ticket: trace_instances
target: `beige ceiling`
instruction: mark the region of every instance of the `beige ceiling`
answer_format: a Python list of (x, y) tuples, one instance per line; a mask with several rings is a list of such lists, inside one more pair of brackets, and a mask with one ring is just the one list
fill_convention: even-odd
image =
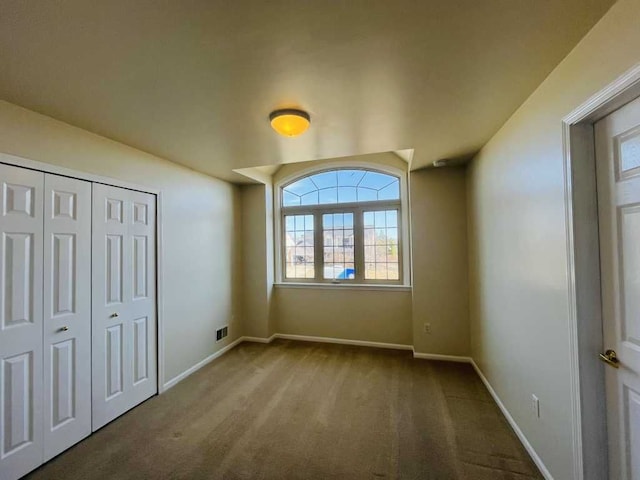
[[(466, 158), (478, 150), (614, 2), (610, 0), (267, 0), (256, 1), (174, 0), (68, 0), (64, 1), (4, 0), (0, 1), (0, 98), (224, 179), (247, 182), (232, 169), (415, 148), (411, 168), (420, 168), (440, 158)], [(272, 109), (291, 106), (301, 106), (312, 114), (312, 127), (304, 136), (293, 139), (278, 137), (270, 128), (267, 117)]]

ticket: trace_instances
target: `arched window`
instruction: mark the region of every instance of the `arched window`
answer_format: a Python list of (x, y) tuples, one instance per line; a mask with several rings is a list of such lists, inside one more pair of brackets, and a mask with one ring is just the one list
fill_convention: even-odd
[(356, 283), (398, 284), (403, 283), (401, 178), (397, 175), (368, 168), (339, 168), (317, 172), (293, 179), (279, 188), (280, 209), (281, 277), (283, 282), (330, 283)]

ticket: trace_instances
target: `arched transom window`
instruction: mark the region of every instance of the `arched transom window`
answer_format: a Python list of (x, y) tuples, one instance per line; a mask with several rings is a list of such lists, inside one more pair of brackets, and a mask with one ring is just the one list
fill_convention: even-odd
[(322, 172), (304, 177), (289, 184), (283, 188), (282, 203), (284, 207), (304, 205), (335, 204), (388, 200), (400, 200), (399, 178), (388, 174), (369, 170), (342, 169)]
[(280, 191), (282, 272), (282, 281), (325, 283), (368, 283), (397, 284), (402, 282), (401, 182), (398, 176), (371, 169), (341, 168), (323, 171), (297, 178), (281, 187)]

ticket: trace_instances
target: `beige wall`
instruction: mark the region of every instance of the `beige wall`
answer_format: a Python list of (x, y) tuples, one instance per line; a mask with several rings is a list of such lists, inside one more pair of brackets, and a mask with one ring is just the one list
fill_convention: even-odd
[(336, 288), (301, 288), (277, 287), (275, 293), (275, 308), (274, 315), (276, 333), (326, 337), (407, 345), (411, 345), (411, 291), (359, 290)]
[(243, 316), (244, 334), (248, 336), (267, 338), (273, 334), (272, 318), (271, 311), (272, 306), (273, 274), (273, 251), (272, 187), (264, 185), (246, 185), (241, 187), (242, 197), (242, 233), (243, 255)]
[[(555, 479), (573, 479), (569, 364), (568, 293), (563, 175), (563, 145), (561, 119), (597, 92), (640, 61), (640, 0), (620, 0), (603, 18), (500, 130), (474, 160), (469, 179), (469, 227), (471, 331), (472, 355)], [(540, 398), (541, 419), (536, 419), (530, 407), (532, 392)]]
[[(453, 168), (425, 169), (411, 172), (410, 179), (412, 253), (413, 263), (413, 295), (412, 299), (413, 333), (413, 342), (416, 352), (466, 356), (470, 355), (469, 336), (467, 238), (466, 189), (466, 171), (462, 166)], [(431, 333), (426, 333), (423, 326), (427, 323), (431, 325)]]
[[(164, 383), (188, 369), (240, 335), (240, 242), (237, 221), (241, 215), (238, 189), (229, 184), (195, 172), (167, 161), (5, 102), (0, 102), (0, 152), (7, 153), (80, 171), (114, 178), (158, 189), (162, 191), (164, 315), (165, 361)], [(215, 344), (215, 328), (226, 323), (230, 324), (230, 337), (219, 344)]]

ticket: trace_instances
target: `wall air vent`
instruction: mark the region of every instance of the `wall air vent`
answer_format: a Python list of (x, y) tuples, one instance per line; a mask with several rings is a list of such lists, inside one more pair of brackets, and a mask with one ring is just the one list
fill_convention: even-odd
[(228, 333), (228, 326), (226, 326), (221, 328), (216, 331), (216, 342), (218, 342), (227, 337)]

